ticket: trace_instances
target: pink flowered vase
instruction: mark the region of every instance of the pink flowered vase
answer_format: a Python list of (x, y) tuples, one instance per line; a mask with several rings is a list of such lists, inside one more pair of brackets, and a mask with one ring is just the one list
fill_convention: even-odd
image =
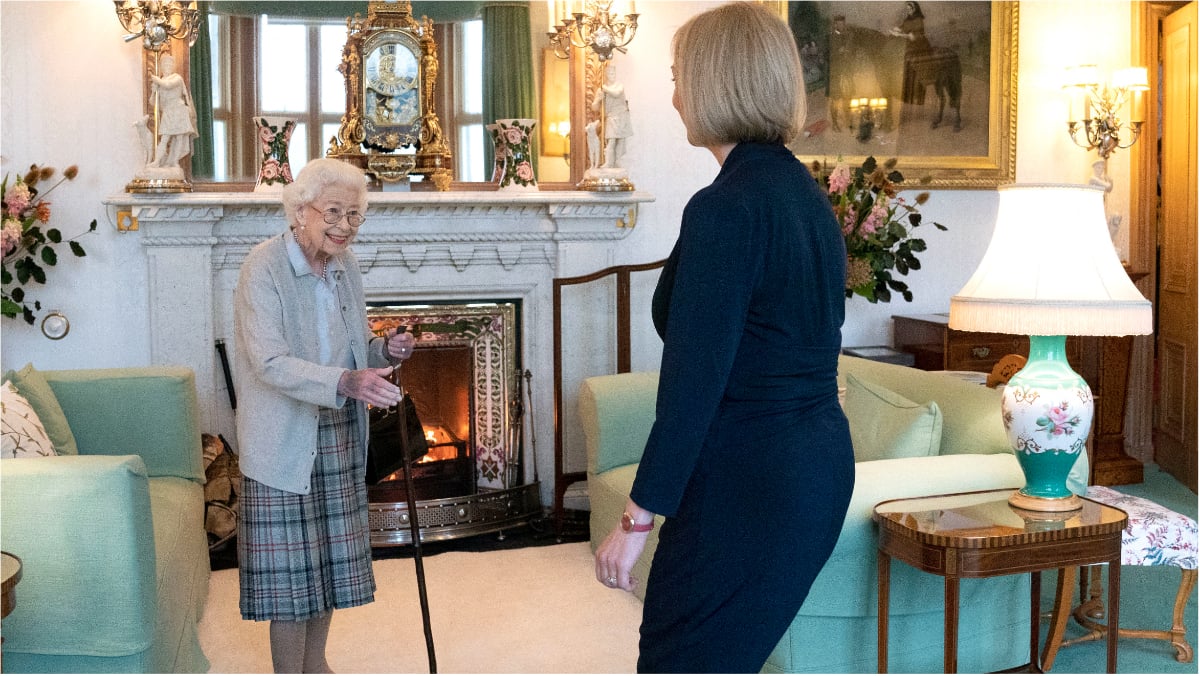
[(499, 190), (508, 191), (538, 190), (536, 178), (533, 167), (532, 135), (536, 120), (530, 119), (501, 119), (495, 121), (496, 129), (492, 130), (493, 139), (496, 143), (498, 154), (503, 145), (505, 157), (504, 170), (499, 183)]
[(277, 116), (256, 116), (252, 118), (254, 124), (261, 160), (259, 173), (254, 192), (275, 192), (281, 190), (283, 186), (292, 182), (293, 178), (289, 162), (288, 145), (297, 122), (293, 119)]

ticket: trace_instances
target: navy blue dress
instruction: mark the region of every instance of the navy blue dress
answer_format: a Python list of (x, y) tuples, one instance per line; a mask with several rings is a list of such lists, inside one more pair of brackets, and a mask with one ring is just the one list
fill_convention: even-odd
[(664, 342), (655, 420), (630, 496), (636, 504), (666, 517), (647, 583), (638, 666), (639, 672), (758, 672), (792, 620), (837, 541), (853, 487), (854, 464), (848, 425), (837, 400), (836, 372), (844, 312), (845, 252), (841, 232), (827, 200), (808, 171), (783, 144), (741, 143), (731, 151), (714, 182), (694, 195), (684, 210), (679, 238), (662, 272), (653, 300), (653, 320)]

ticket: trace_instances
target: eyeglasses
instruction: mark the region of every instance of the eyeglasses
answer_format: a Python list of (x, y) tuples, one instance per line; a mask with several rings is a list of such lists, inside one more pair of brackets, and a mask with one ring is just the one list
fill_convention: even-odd
[(341, 222), (345, 218), (349, 226), (353, 228), (358, 228), (365, 221), (365, 217), (360, 213), (356, 211), (345, 213), (338, 209), (332, 208), (322, 211), (308, 204), (308, 207), (322, 214), (323, 219), (326, 224), (335, 225)]

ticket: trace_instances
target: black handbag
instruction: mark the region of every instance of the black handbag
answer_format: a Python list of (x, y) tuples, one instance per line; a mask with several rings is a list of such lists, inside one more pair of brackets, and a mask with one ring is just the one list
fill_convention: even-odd
[(395, 407), (381, 408), (372, 408), (369, 413), (369, 438), (367, 458), (366, 481), (368, 485), (374, 485), (404, 467), (406, 463), (412, 462), (428, 453), (428, 444), (412, 398), (407, 393)]

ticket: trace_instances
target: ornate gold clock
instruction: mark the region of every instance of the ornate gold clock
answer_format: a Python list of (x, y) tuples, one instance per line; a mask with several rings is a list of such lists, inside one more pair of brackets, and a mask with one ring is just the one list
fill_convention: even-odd
[(410, 0), (389, 1), (370, 0), (366, 19), (357, 14), (347, 20), (348, 35), (339, 71), (344, 74), (347, 103), (338, 133), (332, 140), (326, 156), (352, 162), (383, 182), (397, 182), (409, 175), (419, 175), (432, 182), (437, 190), (448, 191), (452, 177), (451, 152), (446, 144), (435, 108), (435, 90), (438, 72), (437, 46), (433, 36), (432, 22), (426, 17), (420, 24), (413, 18)]

